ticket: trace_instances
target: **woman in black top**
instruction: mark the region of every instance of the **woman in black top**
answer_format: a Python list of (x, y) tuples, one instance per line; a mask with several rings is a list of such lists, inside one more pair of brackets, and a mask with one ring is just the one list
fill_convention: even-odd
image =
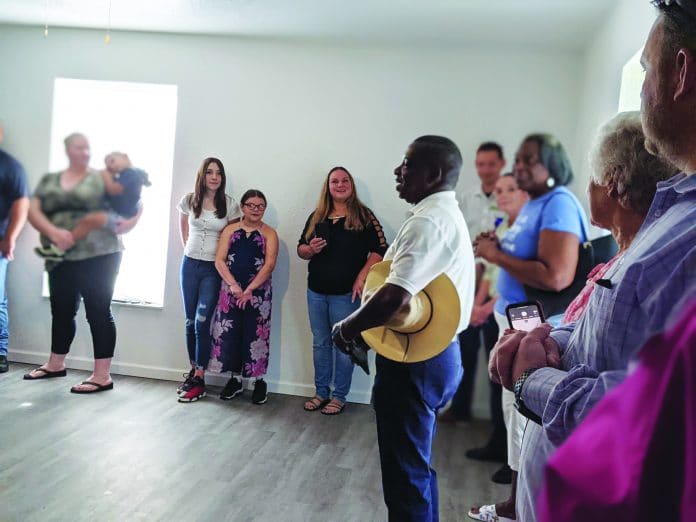
[[(335, 415), (342, 412), (352, 380), (353, 366), (349, 356), (336, 349), (331, 340), (332, 325), (348, 316), (359, 307), (364, 283), (371, 266), (381, 260), (387, 248), (381, 225), (370, 209), (363, 205), (356, 194), (354, 180), (344, 167), (334, 167), (327, 175), (316, 210), (309, 216), (299, 241), (297, 252), (302, 259), (309, 260), (308, 289), (307, 293), (310, 324), (313, 336), (313, 348), (316, 395), (304, 404), (304, 409), (308, 411), (320, 410), (324, 415)], [(334, 384), (333, 397), (330, 388), (332, 380)]]

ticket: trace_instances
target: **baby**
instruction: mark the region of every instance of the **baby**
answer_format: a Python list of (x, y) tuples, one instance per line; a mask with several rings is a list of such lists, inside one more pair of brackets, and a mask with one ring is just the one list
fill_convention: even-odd
[[(115, 232), (118, 224), (121, 220), (131, 218), (138, 213), (141, 205), (141, 193), (142, 187), (151, 185), (146, 172), (140, 169), (133, 168), (127, 154), (120, 152), (112, 152), (105, 157), (106, 169), (100, 173), (104, 182), (107, 203), (110, 208), (108, 211), (98, 211), (89, 213), (79, 220), (71, 231), (74, 241), (79, 241), (87, 237), (89, 233), (95, 230), (106, 227)], [(47, 245), (35, 248), (35, 252), (44, 259), (58, 261), (62, 260), (65, 252), (52, 243)]]

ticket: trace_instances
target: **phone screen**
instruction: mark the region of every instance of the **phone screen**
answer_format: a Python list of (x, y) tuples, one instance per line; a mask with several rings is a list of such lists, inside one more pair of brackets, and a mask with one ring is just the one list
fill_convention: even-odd
[(510, 307), (508, 310), (508, 316), (512, 329), (523, 331), (530, 331), (544, 323), (538, 306), (533, 304), (516, 307)]

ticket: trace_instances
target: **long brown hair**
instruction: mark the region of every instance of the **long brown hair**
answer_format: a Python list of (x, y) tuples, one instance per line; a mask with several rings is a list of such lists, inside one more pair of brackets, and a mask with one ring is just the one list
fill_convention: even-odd
[(341, 166), (336, 166), (329, 171), (324, 182), (317, 206), (315, 210), (306, 233), (305, 238), (308, 242), (312, 238), (317, 223), (324, 222), (334, 208), (333, 201), (329, 190), (331, 174), (339, 170), (346, 172), (351, 184), (351, 194), (346, 201), (347, 212), (345, 218), (344, 228), (348, 230), (362, 231), (371, 219), (369, 210), (360, 200), (357, 194), (354, 179), (348, 170)]
[(190, 194), (188, 199), (189, 207), (193, 210), (195, 218), (199, 218), (203, 207), (203, 201), (206, 191), (206, 172), (211, 163), (216, 163), (220, 170), (221, 182), (214, 196), (215, 212), (216, 217), (220, 219), (227, 215), (227, 206), (225, 194), (226, 178), (225, 172), (223, 164), (218, 158), (213, 157), (209, 157), (204, 159), (197, 172), (194, 192)]

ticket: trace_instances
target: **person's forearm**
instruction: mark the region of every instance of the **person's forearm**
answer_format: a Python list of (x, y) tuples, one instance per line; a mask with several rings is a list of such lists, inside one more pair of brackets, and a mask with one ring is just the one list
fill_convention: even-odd
[(342, 332), (346, 339), (350, 339), (354, 338), (361, 332), (385, 324), (401, 309), (409, 304), (411, 296), (407, 291), (398, 286), (387, 283), (381, 287), (369, 301), (358, 310), (349, 316), (343, 323)]
[(507, 254), (502, 251), (498, 250), (490, 261), (506, 271), (521, 284), (544, 290), (553, 291), (560, 291), (567, 287), (569, 283), (563, 286), (562, 278), (557, 274), (551, 271), (549, 267), (539, 260), (524, 260)]
[(124, 188), (122, 184), (118, 183), (113, 179), (113, 175), (107, 172), (103, 173), (102, 172), (102, 176), (107, 194), (114, 196), (122, 194), (124, 192)]
[(214, 264), (219, 274), (224, 282), (229, 286), (238, 284), (234, 277), (229, 270), (225, 261), (223, 260), (216, 259)]
[(489, 295), (490, 291), (490, 281), (486, 280), (487, 279), (482, 279), (478, 289), (476, 293), (475, 298), (474, 304), (478, 306), (482, 306), (485, 302)]
[(487, 317), (491, 315), (493, 313), (495, 304), (497, 300), (497, 296), (482, 304), (482, 309), (484, 313)]
[(249, 284), (247, 288), (253, 291), (259, 288), (268, 280), (272, 273), (275, 267), (275, 261), (267, 261), (255, 277)]
[(365, 264), (357, 276), (364, 281), (366, 279), (371, 267), (382, 260), (382, 256), (373, 252), (369, 254), (369, 255)]
[(304, 260), (308, 260), (312, 258), (314, 254), (310, 246), (305, 244), (302, 244), (297, 247), (298, 256)]
[(15, 200), (11, 207), (9, 215), (9, 223), (5, 235), (5, 237), (15, 242), (27, 220), (30, 204), (28, 196)]
[(557, 445), (562, 443), (600, 400), (612, 389), (626, 378), (626, 370), (598, 372), (586, 365), (578, 365), (567, 371), (551, 368), (542, 368), (532, 373), (524, 383), (521, 396), (525, 406), (542, 418), (544, 428), (549, 440)]

